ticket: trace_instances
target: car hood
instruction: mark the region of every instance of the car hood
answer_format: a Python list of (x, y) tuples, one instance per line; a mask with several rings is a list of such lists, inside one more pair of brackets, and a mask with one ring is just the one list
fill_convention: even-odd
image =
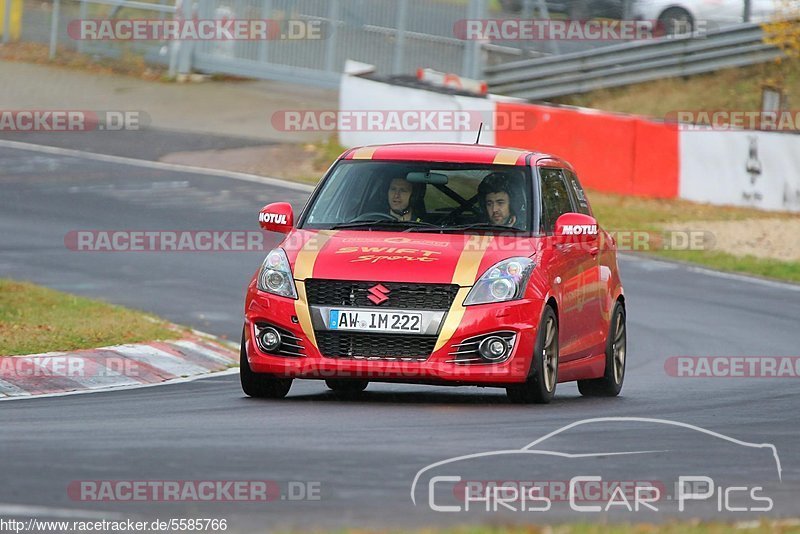
[(470, 287), (479, 276), (495, 263), (511, 257), (530, 257), (535, 251), (538, 239), (518, 236), (408, 233), (364, 231), (293, 230), (280, 246), (286, 251), (296, 281), (311, 278), (343, 280), (360, 280), (380, 282), (451, 283)]

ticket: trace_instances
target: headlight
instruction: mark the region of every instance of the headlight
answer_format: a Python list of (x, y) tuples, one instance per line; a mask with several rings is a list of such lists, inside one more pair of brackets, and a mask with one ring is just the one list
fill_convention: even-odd
[(464, 301), (464, 306), (488, 303), (504, 302), (522, 298), (532, 271), (534, 267), (534, 263), (531, 259), (523, 257), (514, 257), (498, 263), (486, 271), (476, 283)]
[(278, 295), (295, 299), (298, 298), (289, 263), (285, 251), (279, 248), (271, 251), (267, 256), (262, 265), (258, 278), (257, 286), (259, 290)]

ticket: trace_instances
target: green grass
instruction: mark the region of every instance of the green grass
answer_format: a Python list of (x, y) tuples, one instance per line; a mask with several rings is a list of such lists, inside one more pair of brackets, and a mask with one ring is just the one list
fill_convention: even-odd
[(697, 264), (722, 271), (752, 275), (778, 280), (800, 283), (800, 263), (745, 256), (741, 257), (718, 251), (656, 251), (655, 255), (668, 259), (682, 261)]
[[(671, 199), (648, 199), (595, 192), (590, 191), (588, 195), (598, 222), (606, 229), (613, 232), (624, 231), (647, 231), (660, 232), (671, 223), (684, 223), (688, 221), (733, 221), (760, 218), (797, 218), (797, 215), (764, 211), (748, 208), (718, 206)], [(648, 253), (661, 258), (693, 263), (722, 271), (754, 275), (773, 279), (800, 283), (800, 263), (744, 256), (737, 256), (716, 250), (655, 250)]]
[(414, 534), (727, 534), (733, 532), (744, 534), (791, 534), (800, 533), (800, 526), (797, 521), (763, 521), (752, 524), (734, 524), (715, 522), (677, 522), (658, 525), (648, 524), (621, 524), (617, 525), (601, 524), (576, 524), (545, 526), (541, 525), (481, 525), (446, 528), (432, 528), (406, 531), (390, 530), (349, 529), (338, 532), (344, 534), (367, 534), (371, 533), (392, 534), (403, 532)]
[(94, 348), (110, 345), (180, 337), (180, 333), (167, 323), (150, 315), (97, 301), (49, 289), (29, 283), (0, 279), (0, 356), (15, 355)]
[(776, 63), (768, 63), (740, 68), (723, 70), (712, 73), (683, 78), (671, 78), (616, 88), (605, 89), (553, 99), (557, 103), (588, 107), (609, 111), (635, 114), (663, 118), (672, 112), (683, 110), (760, 110), (762, 87), (766, 85), (778, 85), (783, 87), (790, 102), (797, 102), (800, 97), (800, 58)]

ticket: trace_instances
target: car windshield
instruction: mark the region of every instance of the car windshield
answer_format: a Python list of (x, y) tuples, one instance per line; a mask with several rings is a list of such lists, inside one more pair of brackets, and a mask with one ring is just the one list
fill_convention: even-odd
[(382, 230), (395, 228), (401, 231), (425, 232), (450, 231), (529, 231), (534, 215), (530, 196), (531, 186), (530, 171), (526, 167), (514, 166), (426, 162), (340, 161), (313, 200), (300, 226), (305, 228), (324, 229)]

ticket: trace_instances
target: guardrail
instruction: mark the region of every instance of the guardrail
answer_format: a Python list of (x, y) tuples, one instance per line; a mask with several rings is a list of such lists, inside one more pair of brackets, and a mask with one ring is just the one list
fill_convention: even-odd
[(782, 53), (777, 47), (763, 43), (764, 33), (759, 24), (743, 24), (735, 27), (701, 35), (678, 36), (649, 41), (639, 41), (610, 46), (583, 52), (516, 61), (485, 68), (485, 75), (490, 91), (494, 93), (534, 100), (587, 92), (598, 89), (616, 87), (671, 77), (692, 75), (766, 62), (780, 57)]

